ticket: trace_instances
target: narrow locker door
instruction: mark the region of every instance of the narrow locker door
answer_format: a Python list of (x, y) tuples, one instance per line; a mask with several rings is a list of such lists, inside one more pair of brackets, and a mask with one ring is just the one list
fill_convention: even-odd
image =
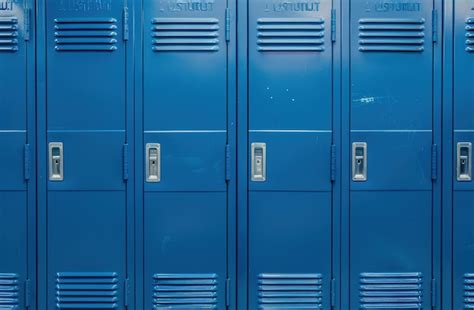
[(474, 71), (474, 0), (455, 0), (454, 35), (454, 92), (453, 96), (454, 110), (454, 161), (453, 166), (454, 176), (453, 215), (454, 240), (453, 269), (454, 274), (453, 283), (454, 300), (453, 309), (474, 308), (474, 250), (472, 246), (474, 239), (474, 233), (472, 222), (474, 215), (474, 186), (473, 171), (474, 119), (474, 90), (472, 82), (472, 75)]
[[(25, 297), (25, 289), (28, 278), (34, 277), (35, 270), (28, 267), (28, 253), (35, 257), (35, 253), (29, 251), (34, 249), (34, 221), (28, 221), (35, 212), (35, 189), (34, 177), (30, 155), (34, 155), (34, 99), (34, 65), (32, 61), (34, 54), (34, 47), (30, 32), (30, 2), (9, 2), (3, 1), (0, 7), (0, 81), (1, 89), (0, 104), (0, 254), (0, 309), (24, 309), (29, 301)], [(34, 260), (30, 260), (30, 266), (35, 266)]]
[(350, 101), (351, 120), (350, 129), (352, 170), (350, 190), (349, 231), (350, 309), (430, 309), (431, 303), (433, 216), (436, 207), (433, 202), (433, 179), (434, 123), (434, 77), (433, 65), (435, 40), (433, 20), (433, 2), (428, 0), (399, 3), (382, 3), (378, 1), (355, 0), (351, 2)]
[(229, 211), (235, 202), (229, 199), (228, 193), (230, 184), (226, 182), (226, 150), (230, 150), (228, 124), (229, 106), (233, 106), (228, 90), (234, 87), (229, 81), (228, 67), (230, 50), (228, 41), (230, 10), (226, 1), (160, 2), (145, 0), (143, 12), (143, 126), (139, 129), (143, 135), (143, 192), (144, 274), (144, 308), (150, 309), (226, 309), (228, 231), (228, 221), (232, 220)]
[(249, 65), (249, 124), (248, 133), (249, 141), (248, 212), (249, 272), (248, 279), (249, 309), (263, 309), (330, 308), (331, 266), (332, 215), (331, 153), (333, 122), (331, 13), (332, 7), (331, 1), (274, 3), (261, 0), (247, 2), (249, 7), (248, 31)]
[(127, 46), (126, 3), (118, 0), (108, 1), (45, 1), (46, 51), (46, 154), (47, 204), (46, 230), (47, 279), (41, 279), (41, 285), (47, 285), (47, 309), (76, 309), (125, 308), (126, 293), (127, 261), (132, 258), (127, 255), (127, 201), (130, 190), (128, 184), (127, 144), (128, 140), (127, 111), (129, 107), (127, 99)]

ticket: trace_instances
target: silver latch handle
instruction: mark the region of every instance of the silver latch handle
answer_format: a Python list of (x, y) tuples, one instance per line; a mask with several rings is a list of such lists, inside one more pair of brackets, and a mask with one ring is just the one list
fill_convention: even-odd
[(255, 182), (264, 182), (266, 179), (266, 143), (252, 143), (251, 148), (251, 180)]
[(161, 178), (161, 153), (160, 144), (156, 143), (147, 143), (146, 146), (146, 181), (151, 183), (155, 183), (160, 182)]
[(457, 180), (461, 182), (467, 182), (472, 181), (472, 143), (468, 142), (459, 142), (457, 145)]
[(59, 142), (50, 142), (49, 145), (49, 181), (64, 181), (63, 168), (63, 143)]
[(367, 143), (363, 142), (354, 142), (352, 146), (352, 157), (353, 155), (352, 164), (352, 170), (353, 172), (352, 177), (353, 181), (362, 182), (367, 180)]

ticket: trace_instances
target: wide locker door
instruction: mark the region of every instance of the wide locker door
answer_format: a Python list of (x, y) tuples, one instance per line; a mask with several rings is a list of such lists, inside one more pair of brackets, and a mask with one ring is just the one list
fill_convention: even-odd
[(249, 270), (248, 281), (249, 309), (330, 309), (331, 265), (332, 209), (331, 158), (333, 120), (332, 77), (331, 1), (274, 3), (262, 0), (248, 1), (249, 11), (248, 31), (249, 39), (249, 108), (248, 148), (249, 174), (248, 214)]
[(228, 184), (226, 180), (226, 151), (228, 142), (228, 87), (234, 87), (228, 83), (228, 43), (226, 39), (226, 21), (227, 1), (208, 1), (161, 2), (145, 0), (143, 12), (143, 125), (141, 129), (143, 136), (143, 177), (139, 182), (143, 182), (144, 284), (144, 309), (226, 309), (228, 212), (233, 201), (228, 200)]
[[(28, 302), (25, 295), (26, 284), (29, 277), (34, 277), (35, 270), (28, 267), (28, 253), (34, 258), (35, 254), (29, 251), (34, 249), (34, 230), (33, 221), (28, 220), (35, 211), (35, 188), (34, 177), (30, 163), (33, 159), (30, 155), (34, 154), (34, 108), (34, 75), (34, 67), (31, 61), (34, 56), (34, 47), (29, 30), (29, 12), (30, 2), (23, 2), (5, 1), (0, 4), (0, 83), (1, 87), (0, 102), (0, 254), (0, 309), (25, 309)], [(31, 260), (31, 267), (36, 264)], [(30, 229), (33, 233), (28, 236)]]
[(474, 70), (474, 2), (470, 0), (457, 0), (453, 3), (455, 8), (454, 29), (454, 95), (453, 99), (454, 107), (454, 158), (453, 169), (454, 173), (453, 220), (454, 236), (453, 270), (454, 274), (453, 283), (454, 300), (453, 309), (467, 309), (474, 308), (474, 250), (472, 246), (474, 239), (474, 230), (471, 222), (474, 217), (474, 191), (473, 170), (474, 120), (474, 90), (472, 82), (472, 77)]
[(433, 200), (434, 156), (434, 126), (433, 63), (434, 59), (433, 14), (433, 4), (431, 0), (405, 3), (389, 3), (377, 1), (353, 0), (351, 4), (351, 42), (350, 61), (351, 109), (350, 128), (352, 172), (350, 190), (350, 309), (431, 309), (432, 251), (434, 204)]
[(111, 1), (45, 1), (46, 50), (46, 141), (47, 187), (46, 224), (47, 270), (47, 309), (80, 309), (125, 308), (125, 283), (127, 275), (127, 176), (127, 99), (127, 58), (124, 27), (124, 1), (115, 0)]

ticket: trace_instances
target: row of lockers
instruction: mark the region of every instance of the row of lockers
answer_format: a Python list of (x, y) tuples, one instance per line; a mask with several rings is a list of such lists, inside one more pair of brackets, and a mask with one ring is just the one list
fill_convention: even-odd
[(151, 1), (88, 0), (26, 1), (0, 0), (0, 283), (0, 309), (326, 309), (474, 309), (474, 183), (472, 179), (472, 144), (474, 140), (474, 0), (241, 0), (171, 0)]

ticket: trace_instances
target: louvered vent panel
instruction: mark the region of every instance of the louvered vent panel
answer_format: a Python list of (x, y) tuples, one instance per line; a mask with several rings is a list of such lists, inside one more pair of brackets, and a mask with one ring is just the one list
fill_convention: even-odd
[(87, 51), (96, 52), (105, 51), (109, 52), (117, 50), (117, 20), (113, 18), (62, 18), (60, 19), (55, 19), (55, 47), (56, 51)]
[(422, 309), (423, 293), (422, 280), (422, 273), (362, 273), (360, 279), (360, 309)]
[(154, 309), (160, 310), (163, 309), (217, 309), (218, 303), (218, 280), (216, 274), (154, 274), (154, 292), (153, 299)]
[(321, 274), (259, 274), (259, 309), (319, 309), (323, 308), (322, 297), (323, 293), (322, 288), (322, 283), (323, 279)]
[(421, 52), (424, 50), (425, 36), (425, 23), (424, 19), (407, 19), (373, 18), (371, 19), (363, 19), (359, 20), (359, 50), (363, 52)]
[(219, 50), (219, 20), (214, 18), (155, 18), (152, 22), (152, 47), (153, 51), (160, 52), (214, 52)]
[(118, 307), (118, 293), (119, 289), (118, 276), (115, 272), (65, 272), (57, 274), (57, 309), (112, 309)]
[(11, 310), (19, 308), (19, 284), (18, 275), (16, 274), (0, 273), (0, 309), (5, 310)]
[(0, 52), (16, 52), (18, 49), (18, 21), (16, 17), (0, 17)]
[(468, 18), (466, 22), (466, 51), (469, 52), (474, 53), (474, 17), (470, 18)]
[(324, 38), (325, 24), (323, 19), (319, 18), (262, 18), (258, 20), (257, 30), (258, 28), (258, 37), (257, 42), (259, 51), (265, 52), (272, 51), (299, 51), (320, 52), (324, 51)]
[(464, 275), (464, 301), (465, 309), (474, 309), (474, 274), (468, 273)]

